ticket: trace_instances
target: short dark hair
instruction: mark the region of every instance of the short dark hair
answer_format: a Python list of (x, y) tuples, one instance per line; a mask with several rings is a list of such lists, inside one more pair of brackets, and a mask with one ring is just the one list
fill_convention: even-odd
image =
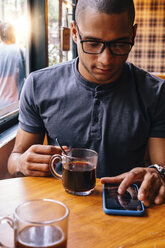
[(132, 25), (133, 25), (135, 17), (135, 8), (133, 0), (78, 0), (76, 8), (75, 17), (77, 22), (79, 18), (83, 13), (87, 7), (90, 7), (98, 11), (99, 12), (107, 14), (120, 14), (126, 11), (128, 12), (128, 16)]
[(15, 28), (11, 25), (13, 24), (7, 23), (2, 23), (0, 27), (0, 32), (1, 40), (5, 42), (10, 41), (14, 40), (12, 39), (15, 38), (14, 29)]

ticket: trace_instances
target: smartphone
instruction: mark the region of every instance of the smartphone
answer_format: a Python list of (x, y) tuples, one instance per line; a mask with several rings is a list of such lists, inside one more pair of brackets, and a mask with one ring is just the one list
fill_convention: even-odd
[(138, 186), (135, 184), (133, 184), (129, 186), (124, 194), (118, 194), (118, 185), (105, 183), (103, 186), (103, 209), (106, 214), (115, 215), (125, 215), (138, 216), (142, 216), (144, 213), (144, 207), (143, 203), (139, 200), (138, 200), (137, 196), (138, 190)]

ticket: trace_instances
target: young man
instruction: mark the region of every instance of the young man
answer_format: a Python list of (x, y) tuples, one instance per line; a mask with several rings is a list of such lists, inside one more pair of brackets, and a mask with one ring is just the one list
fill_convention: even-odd
[[(77, 45), (78, 56), (75, 60), (44, 69), (31, 74), (28, 79), (24, 88), (21, 100), (19, 120), (20, 124), (14, 149), (9, 160), (8, 168), (11, 174), (16, 174), (20, 172), (27, 176), (44, 176), (49, 175), (48, 165), (52, 154), (61, 152), (59, 148), (55, 146), (55, 140), (57, 136), (63, 145), (74, 147), (84, 147), (96, 150), (99, 156), (97, 171), (97, 177), (109, 177), (101, 179), (102, 183), (107, 182), (120, 183), (119, 192), (123, 193), (130, 184), (138, 180), (142, 182), (138, 197), (148, 207), (151, 203), (160, 204), (165, 200), (165, 185), (163, 176), (154, 168), (144, 168), (144, 160), (145, 150), (148, 149), (151, 163), (165, 166), (165, 87), (164, 81), (154, 77), (148, 73), (126, 62), (129, 53), (134, 43), (137, 27), (134, 23), (134, 6), (132, 0), (88, 0), (79, 0), (76, 10), (76, 22), (72, 22), (72, 36)], [(49, 146), (41, 146), (45, 132), (47, 133)]]

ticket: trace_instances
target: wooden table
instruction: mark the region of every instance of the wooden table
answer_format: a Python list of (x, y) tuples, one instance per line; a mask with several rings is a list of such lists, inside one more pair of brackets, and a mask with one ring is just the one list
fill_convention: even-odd
[[(147, 209), (144, 217), (109, 216), (103, 212), (102, 203), (102, 186), (99, 180), (97, 180), (97, 184), (93, 193), (88, 196), (76, 196), (66, 193), (62, 185), (61, 181), (54, 178), (42, 178), (27, 177), (21, 178), (0, 180), (0, 216), (12, 214), (16, 206), (24, 201), (39, 198), (49, 198), (61, 201), (67, 205), (70, 210), (68, 241), (68, 248), (136, 248), (165, 248), (165, 205), (155, 206)], [(0, 226), (0, 241), (11, 242), (12, 230), (6, 231), (5, 228), (11, 229), (5, 224)]]

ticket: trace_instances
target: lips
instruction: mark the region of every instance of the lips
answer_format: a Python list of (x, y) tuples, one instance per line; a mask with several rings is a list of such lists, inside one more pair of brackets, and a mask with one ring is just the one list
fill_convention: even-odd
[(99, 73), (107, 73), (112, 71), (112, 69), (110, 68), (105, 68), (107, 69), (103, 68), (96, 68)]

